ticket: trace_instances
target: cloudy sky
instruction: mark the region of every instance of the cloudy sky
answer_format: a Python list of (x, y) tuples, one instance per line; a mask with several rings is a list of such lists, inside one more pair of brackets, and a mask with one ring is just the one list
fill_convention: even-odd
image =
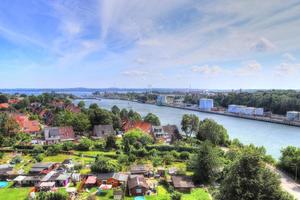
[(300, 88), (300, 0), (270, 0), (266, 1), (256, 0), (246, 0), (242, 1), (228, 0), (213, 1), (209, 0), (86, 0), (82, 1), (70, 0), (2, 0), (0, 6), (0, 88), (44, 88), (89, 87), (93, 88), (110, 87), (163, 87), (223, 89), (242, 88)]

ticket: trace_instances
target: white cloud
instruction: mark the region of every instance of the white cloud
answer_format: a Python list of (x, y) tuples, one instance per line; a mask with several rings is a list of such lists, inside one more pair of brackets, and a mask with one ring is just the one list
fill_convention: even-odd
[(300, 64), (286, 63), (281, 63), (280, 65), (276, 67), (275, 72), (275, 74), (281, 76), (285, 76), (292, 75), (299, 72), (300, 68)]
[(216, 75), (222, 73), (223, 70), (218, 66), (207, 66), (209, 65), (197, 66), (196, 65), (191, 67), (192, 72), (200, 73), (206, 75)]
[(261, 64), (254, 60), (255, 61), (250, 61), (245, 64), (245, 65), (240, 68), (239, 67), (236, 71), (236, 75), (243, 76), (256, 75), (260, 72), (262, 68)]
[(276, 48), (274, 44), (269, 40), (263, 37), (259, 39), (255, 43), (250, 46), (251, 49), (258, 52), (264, 52), (268, 51), (273, 50)]
[(149, 72), (138, 70), (126, 70), (128, 71), (123, 71), (122, 74), (126, 76), (145, 76), (149, 74)]

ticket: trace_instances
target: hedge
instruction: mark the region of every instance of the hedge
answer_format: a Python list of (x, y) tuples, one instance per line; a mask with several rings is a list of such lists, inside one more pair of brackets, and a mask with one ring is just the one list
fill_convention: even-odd
[(193, 153), (197, 151), (197, 148), (195, 147), (182, 146), (166, 145), (148, 145), (147, 144), (146, 149), (149, 151), (153, 149), (156, 149), (158, 151), (170, 151), (174, 150), (178, 152), (181, 152), (186, 151), (190, 153)]

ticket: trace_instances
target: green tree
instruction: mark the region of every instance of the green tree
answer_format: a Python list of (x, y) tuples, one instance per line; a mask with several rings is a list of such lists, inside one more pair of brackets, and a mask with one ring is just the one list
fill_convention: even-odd
[(149, 123), (155, 126), (159, 126), (160, 125), (160, 121), (159, 117), (152, 113), (149, 113), (145, 116), (144, 121)]
[(120, 118), (123, 120), (127, 120), (128, 118), (128, 111), (126, 109), (122, 109), (120, 113)]
[(90, 109), (89, 112), (89, 117), (90, 121), (93, 126), (96, 125), (112, 125), (113, 123), (112, 115), (111, 112), (108, 111), (103, 109), (97, 108), (99, 109)]
[(120, 168), (119, 164), (111, 159), (102, 156), (98, 156), (96, 159), (96, 161), (92, 164), (91, 169), (92, 172), (97, 173), (104, 173), (115, 172), (119, 170), (120, 170)]
[(131, 109), (128, 113), (128, 119), (131, 121), (142, 121), (142, 118), (140, 114), (132, 110)]
[(241, 157), (230, 166), (226, 174), (224, 179), (221, 184), (219, 196), (218, 195), (217, 199), (222, 200), (234, 199), (253, 200), (291, 200), (294, 199), (289, 195), (281, 190), (280, 182), (277, 176), (264, 166), (264, 163), (262, 162), (261, 155), (255, 151), (245, 151)]
[(106, 138), (106, 144), (105, 149), (112, 149), (117, 147), (116, 143), (116, 139), (115, 135), (108, 135)]
[(13, 136), (20, 131), (20, 128), (17, 122), (11, 117), (6, 113), (0, 113), (0, 135), (2, 136), (6, 136), (10, 137)]
[(197, 134), (197, 138), (200, 140), (204, 141), (205, 140), (209, 140), (212, 144), (217, 145), (223, 145), (228, 144), (229, 137), (227, 133), (227, 131), (224, 127), (213, 120), (211, 119), (206, 119), (201, 122), (200, 123), (199, 129)]
[(83, 138), (83, 140), (82, 138), (77, 146), (77, 149), (80, 151), (87, 151), (91, 148), (93, 144), (92, 140), (91, 140), (87, 138)]
[(135, 130), (131, 130), (124, 134), (123, 139), (122, 137), (123, 148), (126, 153), (130, 153), (133, 149), (139, 149), (149, 144), (152, 144), (153, 142), (153, 138), (147, 134), (143, 133), (142, 131), (138, 129), (133, 129)]
[(182, 128), (181, 128), (185, 133), (187, 137), (191, 137), (192, 135), (196, 135), (197, 131), (198, 131), (199, 123), (199, 119), (196, 115), (192, 114), (184, 114), (182, 118), (181, 124)]
[(78, 107), (81, 108), (85, 108), (85, 102), (84, 101), (80, 101), (78, 104)]
[(119, 110), (118, 106), (114, 105), (111, 109), (111, 112), (114, 114), (119, 116), (120, 114), (120, 108)]
[(35, 199), (38, 200), (67, 200), (67, 195), (65, 193), (59, 192), (39, 192)]
[(289, 146), (281, 150), (281, 155), (279, 165), (280, 168), (291, 174), (293, 174), (296, 180), (298, 179), (298, 176), (300, 168), (300, 148), (298, 148), (293, 146)]
[(194, 173), (193, 178), (195, 182), (200, 183), (212, 183), (218, 178), (220, 171), (221, 164), (219, 155), (217, 149), (212, 146), (210, 142), (204, 142), (199, 148), (197, 153), (192, 159), (189, 165), (189, 168), (193, 170)]
[(87, 115), (83, 113), (79, 113), (74, 115), (72, 120), (71, 125), (73, 128), (75, 132), (79, 133), (83, 133), (89, 131), (90, 127), (91, 127), (91, 125), (88, 115)]
[(8, 103), (8, 97), (6, 95), (2, 94), (0, 94), (0, 103)]

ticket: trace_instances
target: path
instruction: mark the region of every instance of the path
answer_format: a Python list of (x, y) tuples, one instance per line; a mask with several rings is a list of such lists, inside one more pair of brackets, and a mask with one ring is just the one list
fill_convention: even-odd
[(300, 200), (300, 184), (295, 181), (290, 177), (283, 172), (270, 165), (267, 164), (266, 166), (272, 171), (280, 176), (281, 185), (284, 190), (293, 195), (296, 199)]

